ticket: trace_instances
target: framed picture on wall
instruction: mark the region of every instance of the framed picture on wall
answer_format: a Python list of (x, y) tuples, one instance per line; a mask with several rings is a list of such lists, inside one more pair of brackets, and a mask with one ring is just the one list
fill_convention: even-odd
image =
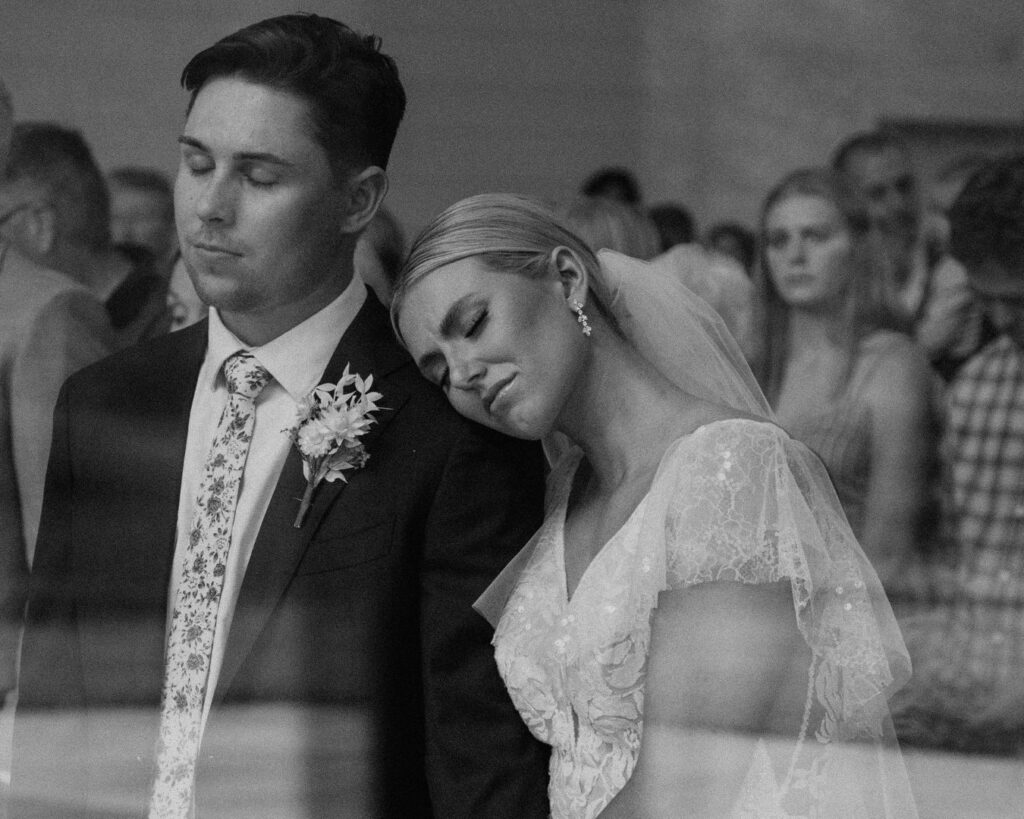
[(882, 118), (879, 122), (880, 129), (898, 136), (906, 145), (921, 179), (927, 184), (955, 172), (958, 167), (975, 165), (986, 159), (1014, 152), (1024, 151), (1024, 119), (1008, 121), (960, 120), (917, 118)]

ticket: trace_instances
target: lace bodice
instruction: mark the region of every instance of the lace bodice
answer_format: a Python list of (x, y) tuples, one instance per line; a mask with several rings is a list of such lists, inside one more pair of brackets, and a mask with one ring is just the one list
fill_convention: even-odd
[[(494, 636), (498, 666), (516, 706), (533, 734), (552, 746), (549, 791), (553, 818), (595, 817), (631, 776), (642, 738), (645, 674), (652, 612), (660, 592), (719, 579), (761, 584), (788, 578), (793, 591), (794, 615), (815, 656), (809, 673), (807, 738), (792, 736), (789, 765), (776, 772), (765, 753), (758, 753), (735, 815), (764, 816), (829, 815), (859, 816), (914, 815), (913, 808), (890, 814), (874, 812), (862, 804), (851, 811), (849, 775), (837, 775), (828, 750), (840, 738), (881, 740), (886, 688), (893, 682), (890, 661), (881, 637), (873, 597), (882, 594), (876, 579), (860, 573), (865, 563), (834, 498), (815, 498), (818, 476), (806, 471), (822, 468), (808, 451), (771, 423), (733, 419), (711, 423), (676, 441), (665, 454), (649, 491), (624, 525), (596, 554), (569, 599), (566, 582), (563, 533), (566, 507), (579, 455), (571, 455), (551, 473), (547, 519), (527, 549), (531, 551), (508, 599)], [(821, 787), (845, 794), (843, 814), (821, 812), (829, 797), (816, 795)]]
[(553, 746), (550, 792), (554, 817), (593, 816), (625, 784), (631, 773), (639, 749), (643, 708), (643, 688), (648, 629), (633, 630), (629, 599), (635, 583), (634, 572), (650, 571), (650, 566), (637, 565), (639, 531), (636, 522), (647, 500), (643, 501), (622, 529), (605, 545), (588, 566), (572, 596), (568, 599), (562, 542), (569, 479), (555, 510), (547, 519), (539, 535), (535, 556), (508, 607), (495, 638), (497, 662), (516, 705), (533, 734)]

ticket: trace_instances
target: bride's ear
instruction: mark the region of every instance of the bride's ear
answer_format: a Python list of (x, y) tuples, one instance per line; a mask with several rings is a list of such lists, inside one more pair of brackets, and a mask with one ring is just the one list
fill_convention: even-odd
[(559, 246), (552, 251), (550, 259), (552, 269), (556, 274), (563, 291), (564, 298), (568, 301), (576, 300), (585, 304), (589, 281), (588, 271), (582, 261), (574, 251), (564, 246)]

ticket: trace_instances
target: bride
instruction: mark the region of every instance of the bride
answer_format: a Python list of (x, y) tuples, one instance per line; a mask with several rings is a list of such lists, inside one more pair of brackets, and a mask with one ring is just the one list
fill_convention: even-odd
[(885, 698), (909, 677), (909, 660), (880, 584), (849, 529), (824, 469), (815, 457), (778, 427), (736, 344), (709, 307), (659, 269), (608, 251), (595, 255), (544, 207), (526, 198), (499, 194), (470, 197), (449, 208), (419, 235), (395, 289), (391, 315), (397, 332), (423, 372), (464, 416), (509, 435), (543, 441), (558, 456), (550, 474), (545, 524), (477, 604), (495, 626), (496, 659), (512, 699), (533, 733), (552, 746), (549, 794), (553, 817), (803, 816), (826, 817), (917, 816), (890, 724)]

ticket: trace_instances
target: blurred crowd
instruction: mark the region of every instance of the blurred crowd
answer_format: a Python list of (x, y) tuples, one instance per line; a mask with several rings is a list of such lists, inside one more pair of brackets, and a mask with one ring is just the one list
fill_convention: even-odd
[[(757, 225), (727, 221), (705, 226), (683, 201), (648, 203), (634, 174), (626, 167), (599, 168), (557, 207), (564, 221), (594, 249), (610, 248), (674, 272), (719, 313), (749, 362), (783, 427), (822, 458), (855, 533), (891, 596), (915, 665), (915, 676), (893, 704), (897, 731), (904, 745), (969, 752), (1018, 753), (1024, 727), (1024, 157), (963, 156), (930, 179), (916, 174), (907, 149), (893, 134), (881, 131), (852, 135), (818, 166), (780, 170), (780, 179), (764, 196)], [(101, 169), (81, 133), (60, 123), (13, 121), (11, 99), (0, 90), (0, 432), (0, 585), (20, 582), (31, 564), (42, 499), (53, 406), (66, 375), (109, 353), (196, 322), (206, 315), (177, 251), (172, 182), (158, 169), (129, 166)], [(403, 260), (406, 233), (394, 214), (382, 208), (360, 240), (355, 263), (364, 280), (384, 303)], [(0, 688), (15, 688), (18, 611), (7, 609)]]

